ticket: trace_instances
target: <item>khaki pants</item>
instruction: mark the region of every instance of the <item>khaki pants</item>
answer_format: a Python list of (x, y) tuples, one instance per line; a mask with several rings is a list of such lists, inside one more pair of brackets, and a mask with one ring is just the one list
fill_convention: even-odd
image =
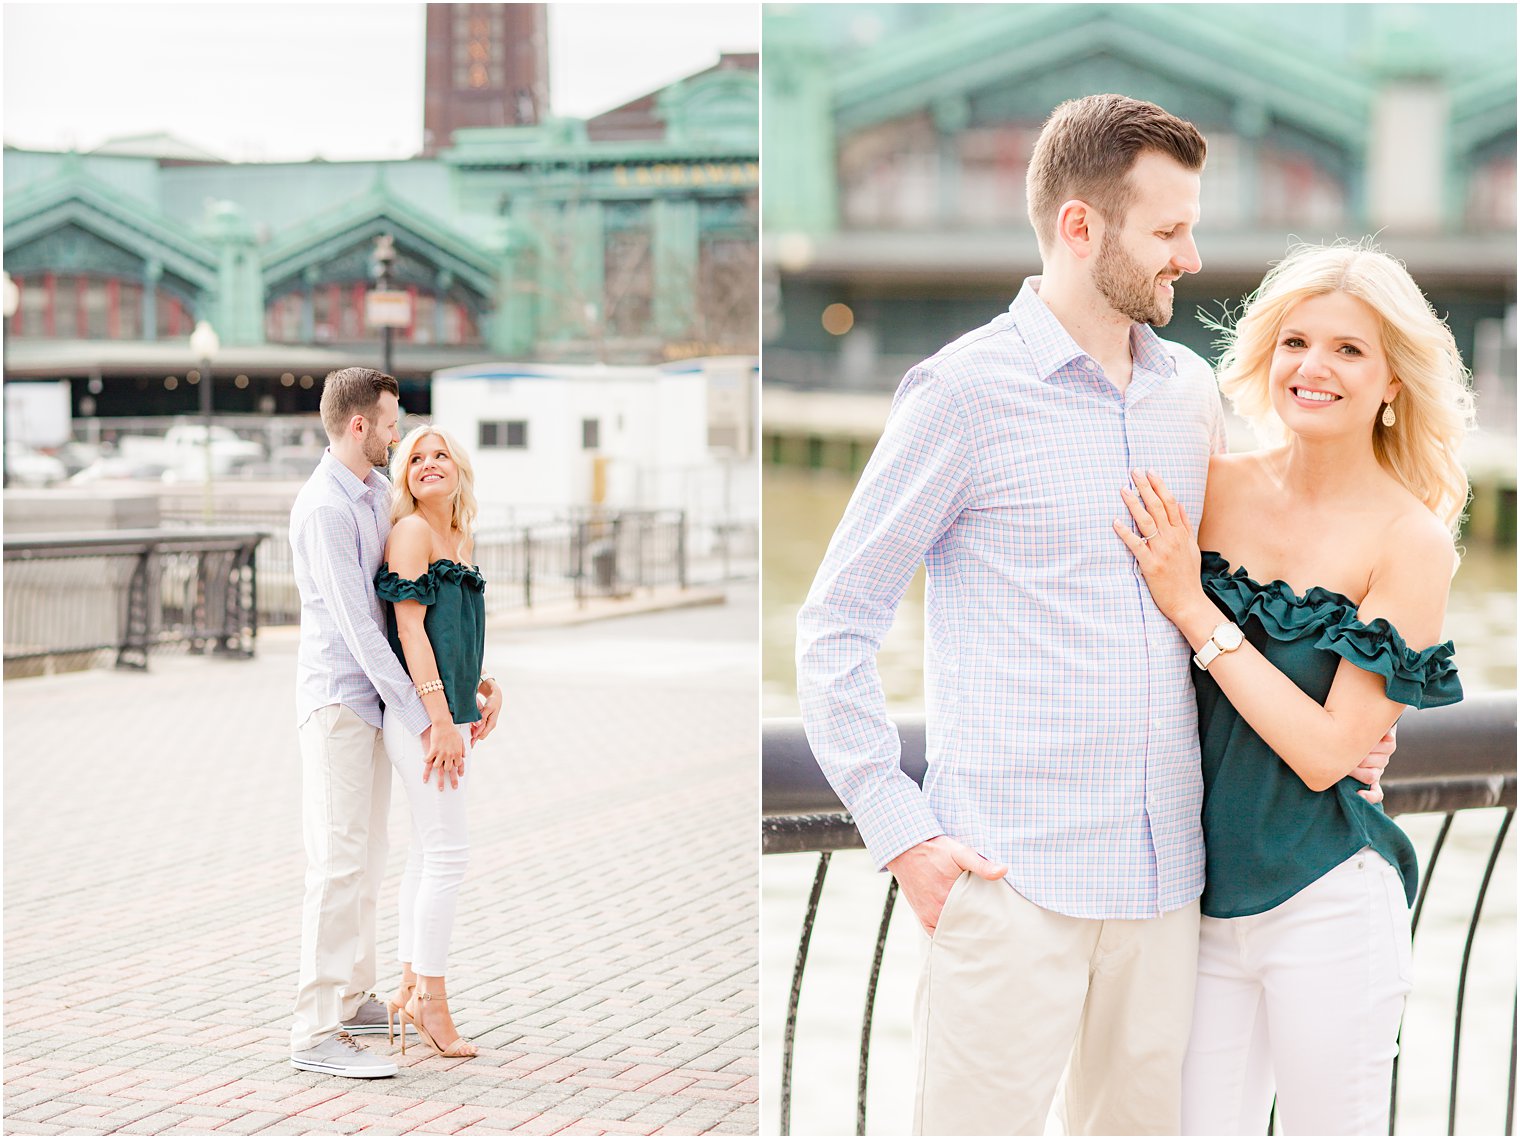
[(292, 1052), (305, 1051), (340, 1030), (341, 1022), (354, 1016), (376, 980), (376, 905), (386, 859), (391, 769), (379, 731), (345, 706), (333, 704), (315, 710), (298, 729), (303, 771), (303, 829), (307, 858), (299, 981), (291, 1040)]
[(1003, 881), (988, 881), (966, 872), (953, 885), (922, 967), (914, 1013), (918, 1081), (913, 1132), (926, 1135), (1040, 1135), (1060, 1085), (1059, 1113), (1068, 1135), (1179, 1134), (1181, 1069), (1191, 1021), (1198, 948), (1198, 902), (1149, 920), (1075, 919), (1034, 906)]

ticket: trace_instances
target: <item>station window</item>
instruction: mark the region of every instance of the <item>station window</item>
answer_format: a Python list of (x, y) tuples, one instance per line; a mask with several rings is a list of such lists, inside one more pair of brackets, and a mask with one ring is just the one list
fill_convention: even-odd
[(482, 448), (513, 449), (524, 449), (528, 446), (527, 437), (528, 421), (515, 420), (511, 421), (482, 421), (479, 425), (478, 445)]
[(595, 418), (582, 419), (582, 449), (587, 450), (594, 450), (600, 448), (600, 420)]

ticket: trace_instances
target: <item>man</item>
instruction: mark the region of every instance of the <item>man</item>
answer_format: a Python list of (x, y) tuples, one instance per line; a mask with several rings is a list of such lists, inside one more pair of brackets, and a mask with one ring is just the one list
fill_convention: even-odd
[(293, 505), (290, 532), (295, 577), (302, 601), (297, 686), (297, 713), (303, 769), (303, 829), (308, 858), (299, 985), (291, 1040), (292, 1064), (300, 1069), (360, 1079), (396, 1075), (396, 1063), (363, 1050), (353, 1036), (387, 1031), (386, 1010), (369, 992), (376, 980), (375, 909), (386, 856), (391, 769), (381, 740), (382, 708), (421, 735), (431, 720), (387, 641), (382, 608), (372, 586), (390, 529), (390, 484), (376, 469), (386, 466), (389, 447), (398, 442), (399, 386), (394, 378), (372, 369), (352, 367), (331, 372), (324, 383), (319, 410), (331, 445)]
[[(1202, 792), (1189, 645), (1156, 608), (1130, 555), (1111, 530), (1133, 470), (1159, 471), (1193, 520), (1201, 517), (1208, 456), (1225, 445), (1222, 412), (1210, 367), (1193, 352), (1154, 334), (1173, 314), (1173, 281), (1202, 268), (1194, 239), (1206, 142), (1192, 125), (1149, 103), (1103, 94), (1061, 104), (1043, 127), (1027, 172), (1028, 208), (1044, 264), (1004, 313), (910, 370), (799, 616), (798, 695), (812, 748), (878, 865), (891, 871), (930, 939), (915, 1007), (918, 1134), (1040, 1134), (1065, 1073), (1060, 1108), (1068, 1134), (1178, 1134), (1180, 1071), (1191, 1019), (1204, 854), (1199, 817)], [(874, 656), (918, 562), (926, 563), (928, 770), (922, 790), (899, 769), (899, 736), (887, 716)]]

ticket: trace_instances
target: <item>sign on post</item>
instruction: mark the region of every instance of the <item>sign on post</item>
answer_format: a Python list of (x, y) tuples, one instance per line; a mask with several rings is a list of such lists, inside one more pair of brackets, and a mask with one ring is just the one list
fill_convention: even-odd
[(397, 328), (409, 327), (412, 322), (411, 296), (409, 292), (398, 290), (370, 290), (366, 296), (366, 320), (371, 327), (382, 328), (388, 327)]

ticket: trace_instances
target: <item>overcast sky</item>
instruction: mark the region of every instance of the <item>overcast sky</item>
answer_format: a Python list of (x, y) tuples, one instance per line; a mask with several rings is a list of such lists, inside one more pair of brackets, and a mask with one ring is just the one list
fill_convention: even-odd
[[(329, 4), (53, 4), (4, 4), (3, 132), (6, 143), (25, 147), (87, 150), (112, 137), (164, 131), (232, 160), (410, 158), (422, 145), (425, 10), (420, 4), (375, 3)], [(721, 51), (758, 51), (758, 4), (709, 2), (694, 4), (551, 4), (550, 9), (551, 95), (554, 113), (585, 118), (713, 64)]]

